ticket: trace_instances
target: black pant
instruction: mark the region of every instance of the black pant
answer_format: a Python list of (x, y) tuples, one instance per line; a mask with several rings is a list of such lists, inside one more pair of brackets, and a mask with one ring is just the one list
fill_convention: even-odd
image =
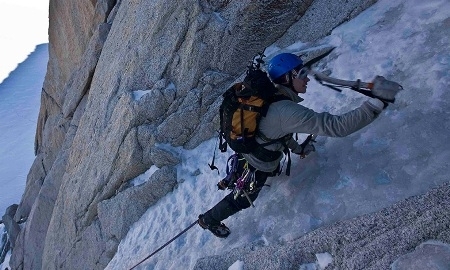
[[(233, 192), (232, 192), (226, 196), (218, 203), (204, 214), (205, 221), (209, 224), (220, 224), (221, 221), (238, 212), (251, 206), (249, 201), (246, 196), (239, 195), (235, 200)], [(273, 176), (273, 173), (269, 173), (255, 170), (256, 187), (255, 191), (251, 192), (248, 196), (252, 202), (255, 201), (258, 196), (261, 189), (264, 185), (266, 181), (269, 176)], [(243, 164), (239, 164), (238, 172), (242, 175), (243, 169)]]

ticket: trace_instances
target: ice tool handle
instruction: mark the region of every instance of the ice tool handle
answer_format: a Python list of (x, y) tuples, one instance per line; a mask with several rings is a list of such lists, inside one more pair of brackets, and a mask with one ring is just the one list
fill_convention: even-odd
[[(385, 102), (394, 103), (396, 94), (404, 88), (396, 82), (385, 79), (383, 76), (376, 76), (374, 80), (370, 83), (364, 82), (359, 81), (361, 80), (353, 81), (343, 80), (330, 77), (320, 72), (314, 70), (310, 70), (309, 74), (313, 75), (316, 80), (323, 85), (328, 86), (333, 89), (337, 91), (342, 91), (337, 87), (344, 87), (349, 88), (355, 91), (370, 97), (376, 98), (380, 99)], [(327, 84), (323, 83), (326, 82)]]

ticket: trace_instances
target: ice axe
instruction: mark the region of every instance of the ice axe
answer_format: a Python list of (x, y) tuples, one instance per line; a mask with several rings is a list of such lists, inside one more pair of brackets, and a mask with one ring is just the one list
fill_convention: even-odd
[(372, 82), (368, 83), (360, 81), (361, 80), (353, 81), (343, 80), (330, 77), (318, 71), (312, 70), (311, 66), (330, 54), (335, 48), (326, 46), (306, 50), (299, 53), (299, 57), (304, 58), (310, 56), (310, 54), (316, 55), (311, 59), (305, 60), (304, 67), (308, 70), (308, 74), (313, 75), (318, 82), (334, 90), (341, 92), (341, 88), (349, 88), (355, 91), (370, 97), (375, 97), (387, 103), (394, 103), (396, 94), (404, 88), (396, 82), (385, 79), (383, 76), (376, 76)]
[(343, 80), (330, 77), (320, 72), (313, 70), (309, 70), (309, 74), (313, 75), (316, 80), (321, 84), (331, 88), (332, 89), (340, 92), (342, 91), (339, 87), (349, 88), (355, 91), (370, 97), (378, 98), (385, 102), (390, 103), (395, 103), (395, 96), (399, 91), (404, 90), (402, 86), (396, 82), (385, 79), (383, 76), (376, 76), (374, 80), (369, 83), (360, 81), (362, 80), (351, 81)]

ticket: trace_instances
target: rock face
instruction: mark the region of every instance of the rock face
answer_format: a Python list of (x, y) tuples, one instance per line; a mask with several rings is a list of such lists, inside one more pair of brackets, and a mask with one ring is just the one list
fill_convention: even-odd
[[(177, 181), (173, 165), (177, 163), (177, 157), (159, 148), (158, 143), (192, 148), (213, 135), (217, 124), (216, 111), (220, 94), (243, 72), (248, 62), (257, 52), (274, 43), (284, 46), (295, 39), (313, 40), (324, 36), (341, 23), (354, 17), (376, 0), (350, 0), (343, 4), (332, 1), (317, 0), (269, 1), (205, 1), (80, 0), (68, 3), (57, 0), (50, 0), (49, 53), (50, 57), (43, 89), (35, 145), (36, 158), (28, 176), (26, 189), (14, 219), (28, 218), (26, 224), (17, 237), (10, 263), (14, 269), (103, 269), (115, 254), (118, 244), (132, 223), (137, 220), (146, 208), (174, 187)], [(148, 183), (130, 188), (129, 181), (153, 165), (161, 166), (161, 173), (156, 173)], [(319, 17), (326, 18), (320, 28), (310, 28)], [(146, 195), (152, 184), (159, 187), (158, 194)], [(122, 211), (130, 204), (137, 205), (133, 212)]]

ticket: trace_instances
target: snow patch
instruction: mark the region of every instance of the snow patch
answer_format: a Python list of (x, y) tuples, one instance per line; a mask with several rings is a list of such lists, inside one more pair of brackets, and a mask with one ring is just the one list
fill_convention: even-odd
[(159, 168), (154, 165), (147, 170), (147, 171), (131, 180), (130, 182), (133, 186), (137, 186), (142, 184), (148, 181), (153, 173), (157, 171)]
[(317, 262), (318, 265), (321, 270), (328, 266), (328, 265), (332, 263), (333, 259), (332, 255), (326, 252), (324, 253), (320, 253), (316, 254)]
[(450, 269), (450, 245), (439, 241), (433, 240), (429, 240), (417, 246), (413, 252), (403, 255), (396, 260), (391, 266), (391, 270), (404, 270), (425, 269), (442, 270), (446, 270)]
[(152, 90), (135, 90), (137, 91), (133, 91), (132, 94), (133, 99), (136, 101), (140, 100), (143, 96), (150, 92)]
[(244, 270), (244, 262), (239, 260), (236, 261), (236, 262), (231, 265), (228, 269), (229, 270)]
[(313, 263), (308, 263), (300, 265), (299, 270), (324, 270), (328, 265), (332, 263), (333, 259), (333, 258), (329, 253), (325, 252), (326, 253), (321, 253), (315, 254), (317, 259), (317, 261)]

